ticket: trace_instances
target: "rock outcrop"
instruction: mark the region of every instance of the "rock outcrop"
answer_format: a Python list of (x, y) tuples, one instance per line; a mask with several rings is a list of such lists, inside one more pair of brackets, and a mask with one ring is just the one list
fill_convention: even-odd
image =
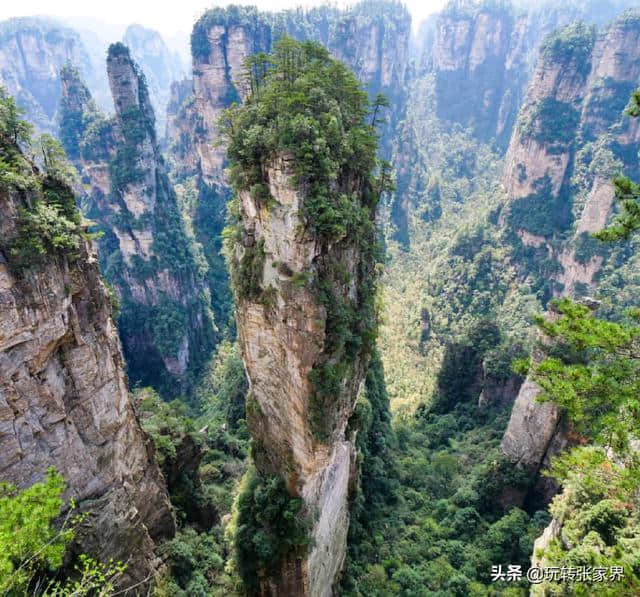
[[(285, 34), (300, 40), (311, 39), (319, 41), (349, 66), (372, 94), (383, 92), (395, 100), (391, 116), (392, 124), (402, 117), (405, 83), (408, 74), (410, 16), (405, 8), (394, 2), (376, 0), (359, 4), (345, 11), (330, 6), (305, 11), (296, 9), (274, 13), (259, 12), (255, 8), (235, 7), (210, 9), (194, 25), (191, 41), (193, 64), (193, 88), (191, 96), (185, 96), (183, 87), (174, 86), (168, 116), (167, 141), (172, 172), (180, 182), (190, 181), (198, 190), (198, 205), (193, 216), (194, 234), (204, 250), (209, 266), (209, 285), (215, 317), (218, 324), (224, 327), (229, 317), (228, 304), (230, 300), (224, 264), (220, 258), (222, 229), (225, 225), (225, 205), (231, 195), (225, 174), (225, 147), (218, 128), (218, 122), (223, 110), (244, 97), (247, 90), (243, 75), (245, 59), (256, 52), (270, 52), (274, 42)], [(389, 136), (383, 136), (383, 147), (390, 144)]]
[[(532, 81), (507, 153), (504, 174), (504, 184), (509, 204), (501, 220), (517, 233), (524, 247), (535, 248), (538, 254), (556, 263), (550, 295), (570, 294), (590, 289), (604, 257), (596, 253), (589, 235), (605, 226), (613, 204), (613, 185), (609, 182), (616, 173), (635, 166), (628, 156), (636, 152), (640, 141), (637, 125), (621, 114), (640, 75), (640, 55), (637, 50), (640, 21), (636, 13), (626, 13), (598, 35), (586, 27), (572, 26), (550, 37), (543, 48), (539, 64)], [(561, 236), (564, 242), (553, 241)]]
[(250, 383), (247, 417), (251, 434), (259, 449), (254, 453), (259, 471), (284, 477), (291, 493), (303, 498), (307, 512), (314, 513), (310, 552), (302, 563), (300, 578), (295, 577), (298, 566), (293, 562), (285, 562), (280, 580), (269, 581), (262, 591), (264, 595), (298, 595), (329, 596), (344, 562), (349, 515), (348, 497), (351, 483), (356, 475), (354, 436), (347, 432), (347, 424), (364, 379), (367, 361), (363, 354), (354, 354), (329, 408), (319, 406), (311, 372), (322, 362), (332, 363), (339, 354), (325, 354), (330, 343), (327, 337), (327, 310), (318, 300), (314, 280), (325, 263), (339, 259), (351, 282), (335, 290), (351, 304), (358, 306), (358, 281), (362, 276), (362, 268), (369, 269), (373, 264), (365, 262), (356, 239), (329, 249), (312, 234), (299, 232), (303, 227), (301, 212), (304, 195), (293, 181), (292, 162), (285, 157), (270, 165), (267, 172), (270, 192), (278, 203), (277, 207), (265, 208), (243, 190), (239, 195), (243, 241), (235, 247), (238, 263), (253, 251), (262, 252), (263, 264), (258, 274), (260, 285), (271, 299), (260, 300), (237, 297), (236, 313), (239, 339)]
[[(640, 33), (640, 16), (628, 11), (599, 34), (585, 27), (573, 26), (553, 35), (543, 47), (538, 67), (532, 81), (508, 150), (504, 174), (504, 184), (509, 202), (501, 220), (511, 232), (518, 235), (519, 240), (511, 239), (521, 250), (514, 260), (523, 273), (528, 269), (552, 281), (544, 298), (555, 296), (582, 296), (593, 290), (596, 276), (606, 258), (606, 250), (590, 235), (604, 227), (612, 209), (614, 194), (611, 180), (615, 174), (635, 166), (626, 156), (637, 153), (640, 143), (636, 124), (621, 114), (640, 75), (640, 55), (638, 40)], [(536, 402), (539, 388), (528, 378), (520, 390), (501, 446), (508, 458), (534, 473), (549, 463), (549, 458), (567, 445), (567, 431), (555, 406)], [(549, 496), (553, 488), (540, 483), (538, 488)], [(533, 362), (543, 357), (534, 351)]]
[(145, 74), (150, 97), (156, 118), (158, 132), (164, 134), (166, 128), (167, 112), (167, 107), (170, 97), (170, 91), (172, 83), (182, 79), (185, 74), (183, 66), (178, 55), (170, 52), (162, 37), (157, 31), (133, 24), (128, 27), (123, 37), (123, 42), (130, 50), (132, 57), (137, 63)]
[[(80, 240), (78, 254), (71, 258), (48, 254), (42, 263), (19, 269), (14, 266), (12, 248), (19, 233), (19, 209), (31, 209), (41, 198), (38, 191), (22, 192), (3, 185), (0, 189), (0, 380), (0, 479), (23, 488), (41, 480), (49, 467), (55, 467), (67, 483), (66, 500), (74, 499), (80, 511), (88, 513), (88, 517), (78, 529), (73, 549), (107, 560), (111, 558), (128, 563), (122, 587), (138, 584), (142, 589), (163, 565), (155, 553), (156, 541), (173, 535), (175, 527), (164, 480), (157, 465), (152, 444), (140, 427), (129, 397), (127, 380), (109, 295), (101, 279), (96, 258), (84, 240)], [(31, 175), (36, 178), (40, 176), (34, 169)]]
[[(378, 241), (375, 218), (382, 180), (372, 177), (376, 161), (374, 129), (360, 119), (367, 109), (363, 93), (346, 102), (341, 92), (358, 84), (354, 76), (320, 47), (294, 43), (277, 46), (274, 53), (297, 58), (294, 84), (306, 103), (313, 93), (335, 93), (335, 102), (320, 103), (309, 117), (311, 130), (318, 130), (316, 122), (336, 122), (335, 130), (324, 154), (325, 137), (315, 136), (317, 157), (333, 165), (331, 173), (310, 163), (306, 141), (294, 144), (277, 138), (275, 122), (287, 127), (299, 121), (304, 103), (289, 109), (275, 107), (268, 99), (276, 88), (286, 102), (291, 91), (281, 84), (283, 74), (291, 72), (283, 59), (265, 76), (264, 95), (253, 93), (248, 104), (232, 112), (226, 129), (235, 195), (230, 205), (230, 226), (225, 247), (235, 296), (238, 337), (249, 380), (246, 413), (253, 444), (252, 454), (261, 484), (279, 480), (291, 498), (301, 498), (308, 527), (306, 550), (288, 549), (279, 565), (257, 566), (261, 595), (328, 597), (334, 593), (345, 560), (349, 515), (349, 497), (359, 478), (355, 444), (357, 425), (351, 418), (374, 346), (377, 322), (375, 298)], [(341, 149), (351, 139), (366, 139), (349, 147), (360, 155), (357, 166)], [(256, 131), (256, 150), (247, 154), (242, 148), (248, 131)], [(266, 125), (251, 121), (263, 108), (269, 114)], [(238, 504), (248, 503), (243, 493)]]
[(469, 126), (480, 139), (486, 141), (493, 139), (503, 148), (507, 146), (528, 85), (535, 70), (539, 45), (547, 34), (558, 28), (578, 20), (603, 25), (631, 3), (603, 2), (597, 11), (591, 6), (562, 6), (556, 3), (524, 9), (507, 3), (498, 5), (488, 2), (451, 2), (438, 16), (435, 25), (424, 28), (422, 46), (422, 72), (433, 72), (436, 78), (437, 112), (440, 118)]
[(188, 391), (195, 374), (210, 353), (215, 343), (215, 331), (210, 310), (210, 300), (198, 265), (193, 242), (187, 235), (174, 190), (169, 180), (156, 138), (153, 113), (142, 74), (123, 44), (114, 44), (109, 51), (107, 67), (116, 113), (115, 119), (108, 120), (98, 113), (76, 71), (67, 68), (63, 73), (64, 93), (62, 111), (71, 127), (61, 130), (61, 136), (88, 189), (87, 214), (105, 234), (99, 241), (99, 257), (107, 279), (113, 286), (120, 300), (119, 330), (131, 379), (156, 387), (165, 397)]

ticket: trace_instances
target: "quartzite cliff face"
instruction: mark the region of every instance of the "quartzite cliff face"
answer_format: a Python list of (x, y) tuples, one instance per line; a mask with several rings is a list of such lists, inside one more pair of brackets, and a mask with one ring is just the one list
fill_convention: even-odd
[(200, 171), (207, 185), (224, 185), (224, 148), (221, 144), (217, 123), (222, 110), (235, 101), (241, 101), (247, 91), (243, 75), (245, 59), (256, 52), (271, 52), (273, 43), (285, 33), (297, 39), (314, 39), (325, 45), (335, 57), (346, 63), (372, 94), (383, 92), (393, 97), (400, 96), (407, 76), (411, 19), (405, 7), (387, 2), (372, 1), (359, 4), (346, 12), (330, 8), (314, 9), (307, 12), (294, 10), (281, 13), (262, 13), (252, 8), (213, 9), (204, 14), (194, 27), (192, 38), (193, 78), (193, 100), (187, 102), (185, 112), (177, 117), (183, 123), (177, 130), (191, 129), (191, 137), (196, 140), (195, 150)]
[(74, 161), (88, 190), (86, 199), (87, 214), (105, 234), (99, 242), (99, 256), (107, 280), (114, 286), (121, 303), (119, 329), (130, 375), (134, 380), (152, 385), (168, 396), (186, 391), (193, 380), (193, 375), (210, 353), (215, 341), (215, 332), (209, 306), (210, 301), (202, 279), (203, 273), (197, 265), (193, 245), (186, 235), (184, 223), (157, 144), (152, 110), (142, 74), (121, 43), (110, 48), (107, 67), (116, 113), (115, 119), (107, 120), (96, 109), (87, 90), (73, 69), (63, 71), (62, 139), (68, 154)]
[[(225, 224), (225, 205), (231, 194), (225, 176), (225, 148), (218, 129), (218, 121), (223, 110), (235, 102), (241, 102), (246, 92), (243, 76), (245, 59), (254, 53), (271, 51), (274, 42), (284, 34), (300, 39), (318, 40), (330, 50), (332, 54), (346, 63), (372, 94), (384, 92), (394, 101), (391, 116), (392, 124), (402, 117), (405, 83), (408, 73), (410, 17), (405, 7), (387, 2), (372, 1), (359, 4), (346, 11), (325, 7), (307, 11), (293, 10), (280, 13), (262, 13), (253, 8), (233, 7), (211, 10), (205, 13), (194, 26), (191, 40), (193, 64), (192, 94), (184, 96), (184, 84), (174, 85), (167, 122), (167, 140), (173, 172), (180, 181), (192, 180), (199, 193), (199, 201), (193, 217), (195, 237), (202, 245), (209, 264), (209, 287), (212, 298), (212, 307), (219, 325), (224, 326), (230, 314), (223, 306), (229, 302), (224, 265), (220, 258), (221, 232)], [(383, 146), (387, 146), (390, 139), (383, 137)]]
[(56, 121), (59, 99), (61, 95), (61, 85), (58, 75), (60, 69), (67, 64), (72, 64), (81, 69), (83, 73), (91, 73), (90, 59), (77, 33), (50, 20), (38, 18), (21, 18), (8, 20), (0, 24), (0, 82), (25, 110), (29, 121), (42, 131), (52, 133), (56, 131)]
[(545, 36), (557, 28), (582, 19), (589, 23), (602, 24), (613, 18), (624, 7), (620, 4), (604, 1), (597, 11), (591, 7), (563, 6), (555, 2), (545, 6), (519, 7), (507, 4), (497, 5), (490, 3), (451, 3), (421, 32), (423, 45), (422, 70), (435, 74), (438, 117), (470, 127), (479, 138), (485, 141), (495, 140), (502, 149), (507, 145), (527, 88), (535, 69), (539, 45)]
[[(550, 39), (543, 48), (539, 64), (528, 92), (506, 158), (504, 183), (509, 203), (502, 221), (519, 239), (513, 241), (523, 247), (526, 263), (519, 263), (522, 270), (545, 272), (551, 282), (546, 296), (580, 296), (592, 291), (607, 252), (589, 235), (603, 228), (611, 211), (614, 195), (611, 179), (621, 171), (632, 172), (640, 141), (637, 124), (621, 113), (640, 76), (640, 16), (629, 11), (600, 33), (574, 26), (563, 30)], [(536, 403), (539, 388), (528, 378), (520, 389), (502, 445), (503, 452), (511, 459), (534, 472), (567, 442), (556, 406)]]
[(41, 480), (49, 467), (55, 467), (67, 483), (66, 499), (75, 499), (79, 509), (90, 514), (78, 531), (75, 549), (99, 557), (106, 562), (109, 558), (129, 562), (123, 587), (150, 578), (162, 563), (154, 552), (156, 541), (173, 535), (175, 527), (163, 478), (156, 463), (152, 446), (140, 426), (130, 402), (123, 360), (108, 293), (101, 280), (96, 258), (84, 241), (80, 243), (79, 256), (72, 260), (51, 255), (42, 264), (19, 271), (11, 265), (11, 248), (17, 233), (18, 210), (38, 200), (36, 192), (24, 194), (3, 186), (0, 190), (0, 369), (0, 480), (13, 483), (22, 488)]
[(157, 121), (157, 129), (160, 134), (164, 134), (166, 125), (167, 105), (169, 101), (170, 89), (173, 82), (178, 80), (184, 76), (184, 68), (178, 55), (171, 53), (161, 35), (157, 31), (137, 25), (129, 25), (123, 37), (123, 42), (130, 50), (133, 58), (139, 65), (146, 76), (149, 93)]
[[(270, 193), (278, 203), (273, 207), (260, 206), (246, 190), (239, 193), (242, 230), (242, 241), (235, 246), (235, 258), (240, 262), (255, 250), (264, 255), (258, 277), (260, 286), (271, 299), (237, 298), (236, 313), (239, 339), (250, 383), (247, 417), (252, 437), (260, 448), (256, 453), (256, 466), (265, 474), (277, 474), (285, 478), (290, 492), (302, 498), (313, 520), (310, 552), (301, 564), (294, 560), (283, 563), (281, 578), (262, 585), (263, 595), (291, 595), (330, 596), (344, 562), (349, 515), (348, 498), (351, 484), (357, 476), (353, 435), (347, 432), (347, 424), (363, 382), (367, 363), (364, 355), (355, 355), (330, 407), (320, 406), (315, 401), (311, 372), (319, 363), (341, 358), (339, 354), (327, 354), (327, 310), (318, 301), (318, 291), (313, 282), (324, 263), (336, 260), (345, 268), (344, 278), (352, 281), (346, 285), (336, 284), (336, 291), (353, 306), (358, 307), (358, 285), (364, 271), (370, 270), (373, 264), (364, 262), (356, 241), (341, 243), (329, 248), (312, 234), (305, 232), (300, 210), (305, 197), (293, 181), (293, 162), (284, 156), (267, 169)], [(319, 434), (314, 422), (320, 415), (325, 421), (323, 431)]]

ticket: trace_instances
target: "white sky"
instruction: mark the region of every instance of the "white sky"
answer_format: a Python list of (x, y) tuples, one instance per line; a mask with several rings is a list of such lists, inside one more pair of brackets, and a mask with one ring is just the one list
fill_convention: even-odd
[[(90, 17), (115, 25), (125, 25), (136, 23), (159, 30), (163, 34), (169, 36), (179, 32), (190, 32), (193, 24), (204, 10), (213, 6), (224, 6), (231, 3), (253, 5), (263, 10), (277, 10), (299, 6), (312, 6), (325, 3), (319, 0), (237, 0), (233, 2), (220, 0), (115, 0), (3, 0), (0, 3), (0, 20), (12, 17), (42, 15), (58, 17)], [(404, 0), (412, 15), (414, 28), (430, 14), (439, 10), (446, 4), (446, 0)], [(331, 3), (342, 6), (356, 3), (353, 1), (343, 0)]]

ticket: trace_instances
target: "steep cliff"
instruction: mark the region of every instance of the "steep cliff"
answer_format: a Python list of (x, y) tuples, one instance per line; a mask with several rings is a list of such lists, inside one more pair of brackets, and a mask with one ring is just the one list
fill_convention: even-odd
[(123, 42), (130, 50), (132, 57), (139, 65), (146, 77), (150, 97), (156, 118), (157, 130), (163, 136), (165, 131), (167, 116), (167, 105), (169, 101), (171, 84), (183, 78), (185, 70), (178, 55), (170, 52), (162, 37), (157, 31), (138, 25), (129, 25), (123, 37)]
[(579, 20), (596, 24), (603, 24), (611, 20), (626, 6), (633, 6), (632, 2), (607, 1), (594, 5), (550, 2), (525, 8), (514, 3), (451, 1), (438, 16), (435, 25), (422, 31), (422, 70), (435, 73), (438, 117), (470, 127), (482, 141), (495, 140), (500, 148), (506, 148), (527, 88), (535, 69), (539, 45), (546, 35), (558, 28)]
[(61, 137), (88, 190), (85, 200), (87, 214), (105, 234), (99, 241), (99, 255), (106, 279), (113, 285), (120, 301), (119, 327), (130, 378), (154, 386), (167, 396), (187, 391), (196, 373), (212, 349), (215, 339), (208, 294), (202, 281), (203, 271), (198, 264), (192, 241), (188, 238), (156, 139), (153, 114), (143, 75), (121, 43), (110, 47), (107, 67), (116, 113), (115, 119), (107, 120), (96, 109), (86, 88), (72, 69), (63, 71), (64, 90)]
[(80, 511), (89, 514), (76, 533), (75, 551), (128, 562), (123, 586), (145, 582), (162, 566), (155, 552), (156, 541), (173, 535), (175, 527), (164, 482), (152, 448), (137, 419), (128, 394), (128, 387), (109, 294), (101, 280), (96, 258), (82, 235), (72, 192), (51, 170), (51, 162), (42, 174), (20, 155), (19, 149), (4, 137), (0, 137), (0, 154), (4, 163), (0, 188), (0, 412), (0, 479), (24, 488), (42, 479), (49, 467), (56, 467), (67, 483), (66, 499), (74, 499)]
[[(374, 304), (376, 245), (375, 212), (380, 186), (370, 173), (375, 163), (375, 136), (372, 128), (364, 124), (366, 97), (351, 74), (319, 46), (297, 44), (289, 39), (277, 45), (275, 54), (269, 59), (274, 65), (265, 77), (253, 81), (261, 91), (249, 97), (243, 107), (228, 113), (229, 156), (236, 199), (231, 204), (232, 223), (227, 248), (235, 297), (239, 340), (250, 382), (246, 417), (254, 443), (253, 457), (262, 483), (270, 487), (272, 477), (282, 480), (289, 497), (301, 499), (309, 539), (295, 544), (268, 568), (253, 553), (252, 541), (238, 549), (246, 583), (255, 582), (263, 595), (330, 595), (344, 563), (349, 514), (348, 496), (357, 475), (354, 443), (356, 430), (348, 425), (365, 373), (375, 337), (376, 317)], [(255, 514), (240, 496), (239, 528), (246, 529)], [(247, 567), (251, 558), (258, 559), (251, 574)], [(299, 130), (300, 119), (306, 118), (307, 126)]]
[(318, 41), (328, 48), (335, 57), (345, 62), (372, 94), (383, 92), (394, 97), (401, 97), (407, 72), (408, 52), (410, 32), (410, 17), (405, 7), (397, 1), (368, 0), (344, 11), (326, 7), (306, 11), (294, 10), (277, 13), (258, 12), (255, 8), (230, 7), (226, 9), (213, 9), (204, 14), (194, 26), (191, 40), (194, 78), (193, 83), (195, 110), (202, 133), (193, 135), (198, 141), (197, 150), (204, 180), (210, 185), (223, 183), (224, 147), (219, 144), (220, 136), (216, 126), (220, 110), (243, 98), (247, 91), (243, 76), (245, 59), (251, 54), (271, 51), (273, 43), (285, 33), (299, 40), (310, 39)]
[(436, 77), (437, 111), (439, 118), (469, 124), (480, 138), (487, 140), (493, 137), (500, 139), (510, 130), (527, 71), (520, 62), (523, 57), (523, 48), (519, 47), (519, 36), (526, 24), (516, 20), (512, 10), (505, 6), (497, 7), (480, 5), (472, 9), (457, 9), (452, 5), (440, 15), (436, 28), (431, 55), (431, 66)]
[[(299, 40), (310, 39), (319, 41), (352, 68), (371, 94), (383, 92), (394, 100), (390, 118), (392, 126), (403, 116), (405, 83), (408, 71), (408, 52), (410, 32), (410, 17), (405, 7), (394, 1), (369, 0), (344, 11), (326, 6), (305, 11), (300, 9), (272, 13), (260, 12), (253, 8), (238, 7), (218, 8), (207, 11), (194, 26), (191, 41), (193, 64), (193, 93), (191, 97), (181, 97), (176, 115), (169, 114), (167, 137), (173, 174), (182, 184), (188, 181), (198, 189), (199, 198), (193, 218), (195, 236), (202, 245), (209, 264), (209, 284), (216, 320), (222, 327), (228, 319), (230, 300), (224, 266), (220, 259), (221, 233), (225, 219), (225, 205), (230, 195), (225, 173), (225, 147), (217, 125), (222, 110), (243, 99), (247, 92), (247, 83), (244, 77), (244, 60), (254, 53), (271, 51), (274, 42), (286, 33)], [(383, 141), (386, 153), (390, 153), (389, 126)]]
[(633, 156), (640, 141), (635, 123), (621, 113), (640, 74), (640, 64), (637, 49), (640, 22), (636, 13), (627, 12), (599, 34), (583, 26), (572, 26), (549, 37), (543, 47), (539, 65), (532, 81), (507, 153), (504, 174), (504, 183), (508, 201), (507, 212), (501, 217), (508, 228), (517, 232), (523, 248), (516, 258), (540, 265), (555, 282), (546, 289), (547, 296), (562, 294), (585, 293), (591, 287), (604, 258), (588, 235), (604, 227), (613, 203), (613, 187), (609, 181), (617, 172), (634, 170), (636, 166)]
[(28, 119), (41, 131), (52, 133), (56, 132), (56, 120), (59, 100), (61, 96), (61, 84), (58, 77), (59, 70), (66, 64), (73, 64), (86, 74), (91, 72), (91, 61), (77, 33), (50, 20), (41, 18), (17, 18), (0, 23), (0, 82), (26, 111)]
[[(543, 46), (540, 62), (523, 106), (518, 124), (508, 150), (504, 174), (504, 182), (509, 202), (503, 220), (515, 248), (514, 260), (523, 278), (536, 279), (545, 299), (555, 296), (581, 296), (594, 291), (602, 266), (612, 260), (611, 251), (590, 236), (606, 224), (613, 205), (613, 186), (610, 181), (615, 174), (632, 171), (638, 166), (628, 157), (637, 153), (640, 141), (636, 127), (622, 112), (640, 75), (640, 55), (638, 48), (640, 21), (637, 14), (628, 12), (598, 34), (584, 27), (573, 26), (551, 36)], [(509, 458), (534, 471), (567, 441), (563, 434), (558, 432), (560, 417), (556, 407), (536, 403), (538, 388), (529, 378), (520, 390), (502, 445), (503, 451)], [(629, 256), (619, 255), (615, 258), (621, 266)], [(546, 285), (541, 283), (542, 276), (548, 278)]]

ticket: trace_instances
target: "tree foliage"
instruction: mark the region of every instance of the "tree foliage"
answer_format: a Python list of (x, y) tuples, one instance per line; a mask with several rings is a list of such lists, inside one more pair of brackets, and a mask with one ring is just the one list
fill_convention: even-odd
[[(373, 173), (376, 163), (377, 141), (374, 128), (364, 122), (368, 111), (368, 100), (359, 83), (343, 64), (331, 58), (327, 50), (314, 42), (298, 42), (286, 37), (276, 43), (273, 54), (254, 57), (247, 63), (247, 76), (254, 91), (241, 107), (233, 107), (226, 111), (221, 124), (229, 142), (227, 152), (230, 162), (230, 180), (237, 190), (249, 190), (256, 185), (264, 184), (264, 169), (280, 156), (292, 156), (298, 185), (305, 188), (303, 214), (307, 225), (323, 239), (337, 241), (349, 235), (357, 235), (370, 219), (370, 210), (377, 202)], [(345, 185), (355, 189), (354, 194), (345, 193)], [(342, 190), (334, 190), (336, 181)]]
[(56, 579), (63, 567), (65, 552), (74, 535), (75, 528), (83, 517), (72, 517), (75, 506), (71, 501), (64, 516), (65, 503), (62, 497), (66, 487), (63, 477), (53, 469), (49, 469), (45, 479), (23, 490), (7, 483), (0, 483), (0, 592), (7, 597), (36, 594), (46, 597), (81, 597), (86, 595), (105, 597), (112, 594), (116, 582), (127, 567), (119, 562), (102, 563), (85, 554), (81, 554), (73, 570), (64, 570), (63, 580)]
[(539, 315), (536, 323), (552, 343), (546, 348), (549, 356), (533, 369), (532, 378), (541, 388), (540, 400), (553, 402), (561, 407), (566, 413), (576, 430), (602, 445), (612, 446), (617, 450), (627, 450), (630, 442), (638, 433), (640, 416), (640, 327), (634, 323), (615, 323), (596, 318), (587, 306), (574, 303), (568, 299), (564, 299), (551, 306), (560, 316), (556, 321), (548, 321)]
[(40, 263), (52, 256), (63, 256), (72, 258), (77, 254), (82, 237), (81, 218), (71, 186), (75, 181), (74, 171), (67, 161), (64, 151), (58, 141), (48, 135), (41, 135), (37, 142), (39, 160), (43, 167), (43, 172), (39, 174), (32, 160), (26, 157), (21, 146), (32, 147), (31, 126), (20, 118), (23, 112), (17, 107), (13, 99), (0, 87), (0, 182), (5, 186), (25, 194), (18, 212), (17, 228), (18, 234), (12, 241), (9, 253), (14, 266), (20, 270)]
[[(602, 241), (614, 241), (622, 239), (627, 239), (640, 228), (640, 184), (634, 182), (624, 175), (614, 178), (615, 196), (616, 200), (621, 203), (622, 211), (614, 220), (612, 224), (595, 235)], [(633, 93), (626, 112), (629, 116), (636, 118), (640, 116), (640, 88)]]
[(67, 527), (59, 531), (52, 523), (60, 515), (64, 502), (61, 497), (65, 487), (64, 479), (51, 468), (43, 482), (37, 483), (20, 492), (15, 486), (5, 483), (0, 484), (0, 590), (15, 595), (26, 589), (39, 570), (56, 570), (62, 565), (65, 549), (73, 535), (73, 530)]
[(284, 480), (279, 476), (263, 477), (253, 468), (248, 468), (237, 502), (237, 528), (235, 538), (236, 561), (239, 573), (248, 589), (257, 590), (259, 577), (277, 575), (284, 557), (302, 557), (309, 542), (308, 533), (308, 524), (303, 512), (303, 502), (301, 498), (292, 497), (286, 487)]

